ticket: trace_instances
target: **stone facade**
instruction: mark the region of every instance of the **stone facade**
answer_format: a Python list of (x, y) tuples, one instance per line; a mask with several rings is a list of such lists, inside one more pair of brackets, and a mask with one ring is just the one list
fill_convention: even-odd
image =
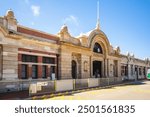
[(117, 77), (117, 79), (127, 79), (129, 80), (146, 78), (146, 70), (150, 67), (150, 63), (148, 59), (142, 60), (136, 58), (128, 53), (127, 55), (121, 55), (119, 47), (113, 48), (110, 43), (106, 35), (101, 31), (99, 26), (89, 32), (76, 37), (71, 36), (66, 25), (62, 26), (62, 27), (57, 35), (54, 35), (19, 25), (18, 24), (14, 14), (12, 10), (8, 10), (5, 16), (0, 17), (0, 89), (12, 88), (17, 89), (16, 87), (20, 86), (20, 82), (27, 82), (23, 85), (27, 87), (30, 80), (52, 80), (75, 79), (98, 78), (112, 78)]
[[(104, 33), (99, 29), (95, 29), (91, 31), (86, 34), (83, 34), (76, 38), (71, 36), (68, 31), (68, 30), (67, 26), (63, 26), (58, 34), (58, 35), (60, 38), (60, 59), (61, 57), (60, 64), (60, 77), (63, 79), (68, 78), (72, 78), (73, 75), (71, 66), (72, 67), (71, 62), (74, 61), (75, 61), (76, 65), (76, 78), (90, 78), (95, 77), (94, 70), (97, 69), (93, 67), (95, 66), (96, 68), (96, 64), (99, 64), (101, 66), (97, 66), (100, 73), (99, 74), (100, 76), (98, 77), (121, 77), (120, 68), (121, 59), (120, 52), (120, 48), (113, 49), (110, 44), (109, 41)], [(100, 45), (102, 53), (93, 51), (94, 48), (96, 43), (99, 45)]]

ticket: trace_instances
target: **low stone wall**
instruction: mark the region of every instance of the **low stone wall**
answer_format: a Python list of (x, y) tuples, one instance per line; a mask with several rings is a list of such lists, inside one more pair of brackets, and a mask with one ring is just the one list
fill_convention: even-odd
[(122, 80), (123, 79), (115, 77), (117, 78), (97, 78), (79, 79), (75, 79), (57, 80), (53, 81), (48, 79), (34, 79), (12, 81), (0, 81), (0, 93), (7, 92), (16, 91), (29, 90), (29, 94), (31, 95), (35, 95), (49, 93), (59, 92), (64, 91), (75, 90), (87, 88), (96, 87), (100, 86), (101, 87), (110, 85), (117, 84), (122, 82)]
[(29, 83), (30, 85), (29, 81), (17, 80), (18, 81), (13, 80), (15, 81), (0, 81), (0, 93), (8, 92), (17, 91), (28, 90), (29, 88)]
[(122, 82), (122, 78), (118, 77), (115, 77), (115, 83), (118, 84)]
[(88, 88), (88, 79), (76, 79), (75, 82), (74, 86), (75, 84), (75, 89), (79, 89)]
[(109, 78), (108, 81), (109, 86), (110, 85), (114, 85), (115, 83), (115, 78)]
[(73, 79), (68, 80), (70, 79), (66, 80), (60, 80), (56, 81), (56, 92), (63, 91), (73, 90), (74, 86), (73, 88)]
[(30, 84), (38, 82), (46, 81), (48, 80), (38, 79), (35, 80), (31, 79), (33, 80), (27, 79), (29, 80), (16, 80), (8, 81), (6, 80), (2, 81), (4, 80), (0, 81), (0, 93), (9, 92), (16, 91), (29, 90), (29, 88)]
[(108, 78), (100, 78), (100, 86), (105, 86), (109, 85), (108, 80)]
[(10, 81), (5, 82), (7, 81), (3, 82), (0, 82), (0, 93), (7, 92), (15, 91), (19, 91), (19, 86), (20, 86), (19, 82), (14, 81), (8, 82)]
[(88, 85), (88, 87), (96, 87), (100, 85), (99, 83), (99, 79), (97, 78), (89, 78)]

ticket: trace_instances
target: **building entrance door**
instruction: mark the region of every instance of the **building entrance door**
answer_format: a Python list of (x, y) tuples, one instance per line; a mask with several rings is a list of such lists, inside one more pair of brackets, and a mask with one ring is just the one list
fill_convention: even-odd
[(95, 78), (99, 78), (102, 77), (102, 62), (100, 61), (93, 61), (93, 75)]
[(77, 78), (77, 64), (75, 60), (72, 60), (72, 78), (75, 79)]

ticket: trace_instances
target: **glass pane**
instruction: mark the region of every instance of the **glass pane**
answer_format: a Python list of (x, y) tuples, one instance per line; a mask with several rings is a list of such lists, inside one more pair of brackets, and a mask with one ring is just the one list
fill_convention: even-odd
[(43, 63), (55, 64), (55, 58), (47, 57), (43, 57)]
[(32, 78), (37, 79), (37, 67), (38, 66), (34, 65), (32, 67)]
[(46, 69), (47, 67), (46, 66), (42, 66), (42, 78), (46, 78)]
[(22, 75), (21, 73), (22, 79), (27, 79), (27, 65), (22, 65), (22, 73), (21, 71)]

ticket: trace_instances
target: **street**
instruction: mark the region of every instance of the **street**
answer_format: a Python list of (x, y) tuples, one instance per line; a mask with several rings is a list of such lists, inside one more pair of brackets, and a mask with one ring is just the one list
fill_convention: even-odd
[(134, 83), (129, 85), (118, 86), (101, 89), (99, 88), (93, 88), (93, 90), (82, 91), (77, 93), (68, 94), (68, 95), (59, 96), (51, 98), (47, 98), (50, 100), (150, 100), (150, 81), (138, 81)]

